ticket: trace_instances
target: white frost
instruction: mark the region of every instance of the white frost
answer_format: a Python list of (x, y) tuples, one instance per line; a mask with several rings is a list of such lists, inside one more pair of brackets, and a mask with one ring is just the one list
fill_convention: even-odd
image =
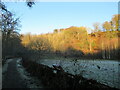
[(40, 80), (36, 79), (38, 78), (32, 77), (30, 75), (25, 69), (22, 65), (21, 63), (21, 59), (20, 59), (18, 60), (17, 61), (17, 71), (19, 72), (22, 79), (25, 80), (26, 84), (28, 88), (43, 88), (42, 84), (39, 83), (41, 83)]
[[(74, 61), (70, 60), (61, 60), (61, 65), (62, 67), (65, 71), (75, 75), (75, 74), (79, 74), (86, 78), (91, 79), (97, 80), (99, 82), (103, 84), (107, 85), (111, 87), (115, 87), (120, 89), (120, 84), (119, 86), (120, 82), (119, 80), (120, 74), (119, 70), (120, 68), (120, 63), (119, 61), (107, 60), (79, 60), (75, 63)], [(52, 64), (59, 62), (59, 60), (45, 60), (47, 59), (43, 60), (37, 63), (45, 64), (43, 65), (49, 65), (47, 66), (52, 67)]]

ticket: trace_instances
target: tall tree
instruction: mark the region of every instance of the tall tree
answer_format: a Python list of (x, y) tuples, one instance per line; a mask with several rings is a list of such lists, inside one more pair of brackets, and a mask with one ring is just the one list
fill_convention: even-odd
[(107, 21), (103, 23), (103, 28), (107, 31), (111, 31), (112, 27), (110, 22)]
[(115, 14), (117, 15), (114, 15), (111, 21), (112, 21), (111, 24), (112, 22), (113, 30), (118, 30), (119, 26), (120, 16), (120, 14)]
[(19, 18), (14, 18), (14, 15), (9, 11), (7, 9), (4, 4), (0, 2), (0, 9), (2, 12), (1, 13), (0, 22), (0, 26), (2, 33), (2, 47), (3, 45), (2, 50), (3, 56), (10, 54), (14, 54), (15, 51), (16, 53), (17, 48), (17, 46), (18, 48), (20, 44), (19, 31)]
[(100, 24), (101, 23), (97, 22), (93, 24), (94, 30), (94, 32), (98, 32), (100, 29)]
[(54, 29), (54, 33), (57, 33), (58, 31), (58, 29)]

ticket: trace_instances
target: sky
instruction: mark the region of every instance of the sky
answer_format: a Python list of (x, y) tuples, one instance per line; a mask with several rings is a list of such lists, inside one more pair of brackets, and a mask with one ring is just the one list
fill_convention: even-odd
[(93, 23), (98, 22), (101, 24), (106, 21), (110, 21), (114, 14), (118, 14), (118, 2), (36, 2), (34, 6), (31, 8), (27, 7), (25, 2), (5, 2), (5, 4), (10, 11), (14, 13), (16, 17), (20, 17), (21, 30), (20, 33), (25, 34), (25, 33), (40, 34), (51, 32), (55, 29), (67, 28), (73, 26), (78, 26), (76, 27), (84, 26), (89, 28), (93, 28)]

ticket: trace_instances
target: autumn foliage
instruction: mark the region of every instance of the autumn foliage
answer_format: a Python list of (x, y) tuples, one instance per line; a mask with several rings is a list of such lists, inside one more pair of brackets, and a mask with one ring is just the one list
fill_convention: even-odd
[(120, 37), (120, 32), (118, 29), (118, 15), (114, 15), (110, 22), (107, 21), (103, 23), (102, 28), (103, 26), (103, 29), (99, 29), (97, 25), (99, 24), (94, 24), (95, 27), (92, 33), (88, 34), (88, 28), (86, 27), (79, 27), (73, 26), (68, 28), (62, 29), (55, 29), (53, 33), (50, 33), (38, 35), (31, 35), (30, 33), (25, 35), (22, 35), (21, 40), (22, 38), (22, 44), (26, 47), (30, 49), (38, 50), (43, 51), (47, 51), (47, 53), (56, 53), (57, 55), (61, 55), (66, 57), (69, 56), (69, 57), (72, 56), (79, 57), (79, 58), (83, 57), (85, 58), (91, 56), (91, 58), (94, 57), (104, 59), (116, 59), (118, 54), (119, 46), (118, 40)]
[[(0, 24), (2, 31), (2, 58), (6, 58), (6, 56), (11, 56), (28, 57), (31, 59), (37, 60), (41, 58), (42, 57), (63, 57), (68, 58), (70, 57), (86, 59), (118, 59), (119, 57), (119, 45), (118, 41), (120, 37), (119, 23), (118, 22), (120, 19), (120, 15), (113, 15), (113, 18), (112, 16), (111, 21), (105, 21), (101, 26), (99, 22), (93, 24), (94, 29), (92, 29), (85, 27), (81, 26), (81, 27), (72, 26), (67, 28), (57, 29), (54, 30), (53, 33), (49, 33), (37, 35), (33, 35), (29, 33), (20, 35), (19, 32), (19, 26), (20, 28), (19, 22), (19, 18), (14, 18), (14, 16), (11, 12), (6, 9), (5, 5), (1, 3), (0, 5), (5, 8), (1, 8), (2, 12), (2, 18), (0, 18)], [(90, 29), (91, 33), (88, 32)]]

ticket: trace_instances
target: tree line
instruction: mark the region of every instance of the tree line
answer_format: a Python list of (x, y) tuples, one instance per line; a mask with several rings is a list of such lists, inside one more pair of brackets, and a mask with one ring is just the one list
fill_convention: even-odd
[[(37, 50), (42, 52), (43, 51), (46, 53), (54, 53), (59, 56), (70, 57), (87, 58), (92, 58), (109, 59), (117, 59), (118, 57), (119, 44), (118, 41), (120, 35), (118, 23), (119, 17), (120, 15), (116, 14), (118, 15), (113, 15), (111, 21), (105, 21), (100, 27), (100, 24), (99, 23), (95, 23), (93, 24), (94, 28), (90, 34), (87, 32), (89, 28), (81, 26), (81, 27), (72, 26), (68, 28), (62, 29), (56, 29), (51, 33), (37, 35), (33, 35), (29, 33), (21, 36), (22, 44), (26, 47), (30, 49), (32, 49)], [(102, 28), (102, 29), (100, 28), (101, 26)]]
[[(7, 56), (17, 56), (31, 59), (38, 60), (39, 58), (46, 57), (56, 56), (57, 57), (63, 57), (67, 58), (68, 57), (72, 57), (86, 59), (111, 59), (118, 59), (119, 55), (119, 45), (118, 41), (120, 37), (119, 25), (118, 21), (120, 20), (120, 15), (113, 15), (111, 21), (105, 21), (100, 27), (100, 24), (98, 23), (94, 23), (93, 25), (94, 29), (92, 30), (91, 28), (92, 33), (88, 34), (90, 33), (87, 32), (89, 28), (81, 26), (81, 27), (72, 26), (68, 28), (60, 29), (56, 29), (52, 32), (54, 33), (49, 33), (37, 35), (33, 35), (29, 33), (27, 34), (19, 34), (20, 28), (20, 22), (19, 18), (15, 18), (14, 15), (14, 14), (7, 10), (6, 6), (2, 3), (0, 3), (0, 8), (2, 12), (0, 20), (0, 26), (2, 33), (2, 58), (4, 58)], [(102, 28), (102, 29), (100, 28), (101, 26)]]

